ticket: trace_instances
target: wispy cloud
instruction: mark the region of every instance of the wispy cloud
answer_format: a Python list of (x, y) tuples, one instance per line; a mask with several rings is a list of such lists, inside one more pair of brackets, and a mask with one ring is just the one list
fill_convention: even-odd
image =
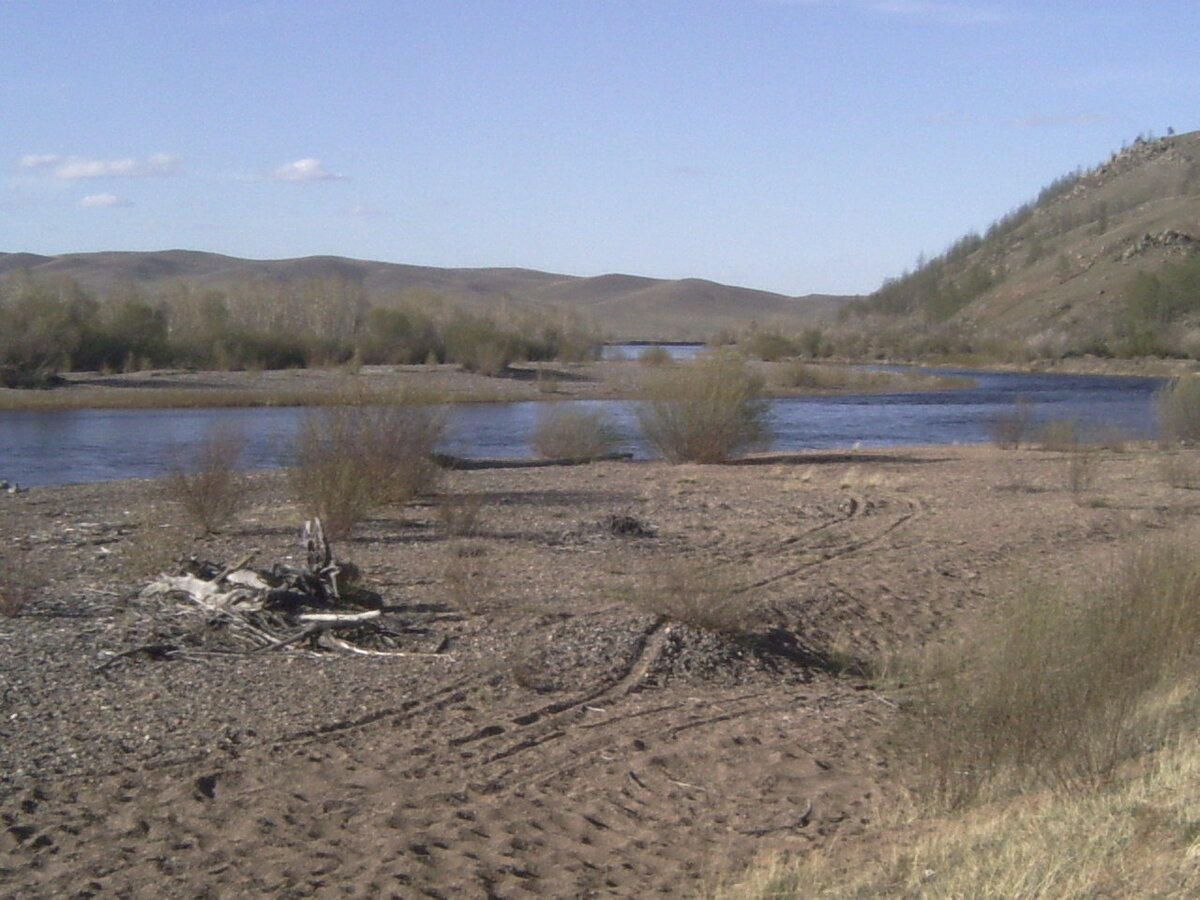
[(127, 206), (131, 205), (129, 202), (111, 193), (99, 193), (85, 196), (79, 202), (79, 206), (86, 208), (107, 208)]
[(147, 177), (172, 175), (177, 172), (180, 158), (174, 154), (155, 154), (145, 158), (93, 159), (75, 156), (65, 156), (54, 154), (30, 154), (20, 158), (17, 165), (23, 169), (45, 172), (58, 179), (69, 180), (110, 177)]
[(328, 170), (319, 159), (311, 158), (301, 158), (283, 165), (273, 171), (270, 176), (274, 180), (294, 182), (309, 182), (347, 180), (345, 175)]
[(959, 25), (978, 25), (997, 24), (1012, 21), (1014, 17), (1012, 13), (998, 7), (971, 3), (948, 2), (948, 0), (875, 0), (871, 7), (878, 12), (915, 19), (923, 19)]

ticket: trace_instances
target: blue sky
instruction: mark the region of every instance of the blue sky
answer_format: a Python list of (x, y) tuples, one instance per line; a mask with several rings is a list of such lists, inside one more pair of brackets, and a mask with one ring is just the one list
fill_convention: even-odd
[(519, 266), (580, 275), (622, 272), (661, 277), (699, 277), (790, 294), (867, 292), (973, 228), (981, 229), (1075, 166), (1092, 166), (1140, 134), (1200, 129), (1200, 3), (1120, 0), (568, 0), (0, 0), (0, 251), (44, 253), (185, 248), (265, 259), (328, 254), (437, 266)]

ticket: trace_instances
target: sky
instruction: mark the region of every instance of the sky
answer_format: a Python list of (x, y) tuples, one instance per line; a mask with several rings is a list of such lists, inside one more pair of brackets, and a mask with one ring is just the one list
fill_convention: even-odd
[(1139, 136), (1200, 130), (1200, 3), (1190, 0), (461, 0), (0, 0), (0, 252), (59, 253), (182, 248), (267, 260), (323, 254), (443, 267), (523, 267), (583, 276), (618, 272), (664, 278), (696, 277), (792, 295), (865, 293), (1025, 202), (1060, 175), (1097, 164)]

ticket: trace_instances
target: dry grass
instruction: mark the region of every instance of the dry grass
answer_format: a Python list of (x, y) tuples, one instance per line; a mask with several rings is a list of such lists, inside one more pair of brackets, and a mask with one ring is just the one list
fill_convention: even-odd
[(132, 518), (136, 525), (136, 530), (120, 544), (120, 555), (117, 560), (120, 573), (125, 581), (133, 585), (139, 585), (158, 575), (175, 570), (180, 559), (186, 556), (191, 541), (187, 530), (179, 520), (178, 512), (163, 504), (146, 503), (134, 513)]
[(740, 356), (729, 352), (717, 352), (685, 365), (671, 368), (647, 379), (643, 385), (644, 399), (637, 404), (637, 416), (646, 439), (670, 462), (719, 463), (745, 451), (769, 446), (768, 404), (763, 395), (763, 381)]
[(0, 617), (16, 617), (26, 608), (40, 588), (38, 582), (27, 569), (19, 564), (15, 552), (3, 549), (0, 553)]
[(901, 705), (895, 757), (911, 801), (885, 808), (874, 839), (793, 861), (767, 860), (744, 875), (739, 883), (709, 892), (726, 900), (778, 898), (1003, 898), (1186, 897), (1200, 893), (1200, 755), (1197, 751), (1197, 688), (1200, 684), (1200, 566), (1189, 539), (1146, 543), (1106, 580), (1108, 585), (1088, 591), (1029, 589), (1012, 601), (980, 638), (908, 670), (902, 681), (919, 684)]
[(1095, 783), (1110, 774), (1119, 763), (1154, 741), (1162, 724), (1146, 720), (1149, 700), (1200, 670), (1196, 649), (1200, 636), (1200, 563), (1186, 543), (1149, 543), (1101, 584), (1085, 591), (1031, 587), (1018, 593), (977, 640), (931, 660), (918, 679), (925, 686), (910, 699), (899, 745), (909, 759), (920, 760), (925, 789), (951, 805), (1012, 790)]
[(1194, 490), (1200, 489), (1200, 455), (1195, 451), (1187, 449), (1179, 449), (1173, 452), (1168, 451), (1162, 454), (1160, 464), (1163, 480), (1171, 486), (1176, 488)]
[(1032, 405), (1026, 397), (1016, 397), (1010, 409), (995, 413), (988, 425), (994, 445), (1003, 449), (1018, 449), (1027, 437), (1032, 419)]
[(1200, 441), (1200, 375), (1193, 374), (1174, 379), (1155, 396), (1162, 437), (1168, 442), (1190, 444)]
[(247, 500), (245, 479), (238, 470), (238, 464), (246, 443), (245, 435), (228, 427), (219, 426), (209, 432), (195, 449), (189, 452), (178, 446), (173, 447), (163, 485), (168, 497), (179, 503), (190, 521), (205, 534), (214, 533), (231, 519)]
[(545, 458), (581, 460), (600, 457), (615, 451), (620, 447), (622, 438), (612, 416), (603, 409), (582, 407), (571, 405), (551, 404), (540, 409), (532, 438), (534, 449)]
[(492, 601), (496, 583), (495, 570), (496, 562), (489, 557), (486, 547), (481, 543), (459, 541), (446, 545), (446, 552), (442, 574), (442, 580), (447, 599), (452, 607), (470, 613), (484, 612)]
[(907, 898), (926, 900), (1091, 900), (1102, 897), (1192, 897), (1200, 895), (1200, 759), (1193, 735), (1161, 750), (1146, 764), (1090, 793), (1045, 792), (999, 803), (966, 814), (928, 822), (922, 827), (899, 828), (887, 835), (888, 845), (875, 852), (837, 856), (817, 851), (796, 864), (770, 859), (747, 874), (740, 883), (712, 893), (723, 900), (743, 900)]
[(619, 594), (623, 600), (653, 615), (702, 630), (731, 635), (746, 633), (749, 600), (739, 592), (729, 572), (717, 566), (697, 561), (681, 560), (657, 564), (641, 573), (637, 580), (625, 587)]
[(437, 504), (437, 514), (446, 535), (456, 537), (473, 537), (479, 534), (482, 526), (481, 514), (485, 504), (484, 495), (477, 493), (449, 493), (439, 496)]
[(397, 398), (389, 405), (353, 404), (319, 409), (309, 414), (301, 423), (296, 436), (295, 464), (290, 474), (295, 494), (305, 514), (320, 517), (331, 540), (346, 537), (371, 512), (388, 504), (404, 504), (418, 495), (434, 492), (441, 474), (432, 456), (443, 432), (443, 420), (430, 406), (408, 398)]

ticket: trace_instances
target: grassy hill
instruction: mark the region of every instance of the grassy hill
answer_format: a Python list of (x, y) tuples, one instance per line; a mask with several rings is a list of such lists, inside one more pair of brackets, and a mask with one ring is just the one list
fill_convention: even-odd
[(596, 321), (608, 337), (616, 339), (703, 339), (723, 329), (740, 329), (754, 322), (786, 328), (800, 327), (836, 307), (845, 298), (822, 296), (793, 297), (695, 279), (669, 280), (621, 274), (581, 277), (517, 268), (437, 268), (325, 256), (278, 260), (250, 260), (197, 251), (174, 250), (157, 252), (106, 252), (42, 256), (26, 253), (0, 253), (0, 277), (19, 270), (37, 278), (67, 277), (101, 296), (133, 286), (142, 296), (171, 298), (182, 287), (238, 292), (254, 286), (309, 284), (319, 290), (323, 284), (343, 294), (348, 288), (362, 293), (369, 305), (390, 305), (400, 302), (461, 308), (478, 313), (490, 313), (503, 303), (531, 312), (570, 311)]
[(890, 331), (920, 335), (907, 347), (889, 348), (899, 352), (973, 352), (1017, 358), (1062, 356), (1089, 352), (1104, 355), (1161, 354), (1195, 356), (1200, 349), (1200, 311), (1178, 293), (1196, 295), (1193, 273), (1200, 248), (1200, 131), (1156, 139), (1139, 139), (1094, 168), (1067, 174), (1042, 190), (1038, 197), (1002, 217), (983, 232), (966, 235), (940, 255), (884, 285), (868, 298), (849, 304), (841, 324), (847, 332), (888, 331), (888, 324), (907, 326)]

